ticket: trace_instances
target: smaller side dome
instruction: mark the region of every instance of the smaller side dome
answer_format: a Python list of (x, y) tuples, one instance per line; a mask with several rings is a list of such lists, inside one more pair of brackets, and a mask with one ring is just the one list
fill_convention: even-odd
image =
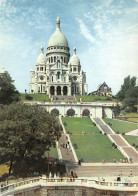
[(42, 45), (41, 48), (41, 52), (37, 59), (36, 65), (41, 64), (41, 65), (45, 65), (46, 63), (46, 58), (43, 51), (44, 51), (44, 49)]
[(78, 65), (79, 66), (80, 65), (80, 61), (77, 55), (76, 54), (76, 47), (74, 47), (73, 51), (74, 49), (73, 55), (70, 59), (69, 64), (72, 65)]

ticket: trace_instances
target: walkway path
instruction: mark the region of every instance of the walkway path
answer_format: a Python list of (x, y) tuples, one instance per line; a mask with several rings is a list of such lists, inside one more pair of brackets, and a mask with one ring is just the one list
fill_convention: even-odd
[[(75, 162), (75, 161), (71, 148), (66, 148), (66, 144), (68, 143), (68, 138), (67, 140), (66, 134), (63, 133), (60, 138), (58, 143), (59, 145), (59, 147), (61, 151), (62, 156), (64, 161)], [(64, 143), (64, 148), (63, 146)]]
[(115, 134), (115, 132), (107, 125), (106, 124), (102, 119), (98, 118), (94, 118), (95, 123), (101, 128), (99, 129), (103, 129), (101, 130), (108, 135), (109, 134), (113, 142), (114, 141), (118, 146), (119, 147), (120, 147), (124, 153), (125, 154), (129, 157), (131, 157), (135, 163), (138, 163), (138, 152), (130, 145), (129, 144), (121, 135)]

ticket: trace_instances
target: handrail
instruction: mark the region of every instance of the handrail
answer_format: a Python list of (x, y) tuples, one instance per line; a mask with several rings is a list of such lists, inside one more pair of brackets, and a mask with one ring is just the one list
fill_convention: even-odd
[(1, 185), (0, 192), (0, 193), (4, 193), (8, 192), (15, 190), (20, 187), (20, 189), (24, 189), (28, 187), (25, 187), (29, 185), (36, 186), (74, 186), (80, 186), (96, 188), (102, 189), (115, 190), (120, 190), (120, 188), (122, 188), (127, 191), (127, 190), (131, 191), (132, 190), (138, 191), (138, 182), (131, 182), (130, 180), (122, 181), (104, 181), (92, 179), (74, 178), (50, 178), (42, 177), (38, 177), (36, 178), (28, 179), (4, 186)]

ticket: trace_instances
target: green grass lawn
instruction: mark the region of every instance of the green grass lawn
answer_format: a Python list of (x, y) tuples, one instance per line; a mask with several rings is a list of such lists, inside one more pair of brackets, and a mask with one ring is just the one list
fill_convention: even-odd
[[(78, 145), (78, 149), (75, 149), (78, 159), (82, 159), (83, 157), (84, 162), (102, 162), (103, 158), (104, 160), (105, 158), (106, 162), (110, 162), (114, 159), (119, 160), (124, 158), (124, 157), (119, 150), (112, 147), (112, 143), (111, 142), (107, 136), (99, 134), (99, 130), (97, 127), (93, 125), (93, 123), (90, 118), (73, 118), (69, 117), (67, 118), (62, 118), (62, 122), (65, 124), (66, 122), (66, 124), (65, 128), (67, 132), (69, 131), (73, 134), (71, 135), (70, 135), (72, 143), (73, 144), (77, 143), (76, 144)], [(82, 135), (82, 131), (86, 131), (86, 135)]]
[[(58, 156), (57, 149), (53, 147), (51, 147), (49, 153), (49, 157), (58, 159)], [(45, 152), (45, 156), (48, 157), (48, 152)]]
[[(28, 94), (33, 97), (33, 101), (42, 101), (49, 102), (50, 100), (48, 95), (40, 94)], [(25, 100), (25, 95), (27, 94), (21, 93), (20, 95), (20, 99), (23, 100)]]
[(125, 120), (133, 122), (138, 122), (138, 113), (128, 113), (126, 114), (123, 115), (127, 118)]
[(3, 174), (8, 173), (9, 169), (7, 165), (0, 165), (0, 178)]
[(134, 146), (137, 151), (138, 151), (138, 148), (136, 148), (136, 145), (138, 145), (138, 136), (134, 136), (124, 135), (123, 137), (127, 140), (130, 145), (135, 144), (135, 146)]
[(71, 138), (72, 144), (76, 143), (78, 145), (78, 149), (75, 149), (78, 159), (82, 159), (83, 157), (84, 162), (101, 162), (104, 160), (107, 162), (112, 162), (113, 159), (120, 161), (120, 159), (124, 159), (124, 157), (119, 150), (112, 147), (112, 144), (108, 137), (104, 135), (72, 135), (70, 136)]
[(100, 130), (99, 132), (99, 129), (95, 126), (94, 125), (90, 118), (78, 118), (64, 117), (66, 118), (62, 118), (62, 121), (64, 125), (66, 122), (67, 126), (65, 126), (67, 133), (68, 131), (74, 134), (82, 134), (82, 131), (84, 131), (88, 134), (94, 134), (92, 133), (99, 134)]
[(114, 119), (103, 119), (107, 124), (110, 123), (112, 124), (111, 127), (116, 133), (118, 131), (120, 133), (124, 133), (122, 132), (126, 133), (133, 130), (138, 129), (138, 124), (134, 123), (132, 123), (121, 121)]
[(109, 100), (108, 99), (107, 97), (101, 96), (89, 96), (91, 95), (87, 96), (89, 95), (84, 95), (80, 96), (76, 95), (77, 100), (79, 101), (81, 97), (82, 102), (90, 102), (101, 101), (111, 101), (109, 102), (114, 101), (115, 101), (115, 99)]

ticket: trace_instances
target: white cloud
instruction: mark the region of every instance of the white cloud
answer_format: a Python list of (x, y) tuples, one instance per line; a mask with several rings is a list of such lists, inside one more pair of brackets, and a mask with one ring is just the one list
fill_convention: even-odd
[(92, 34), (91, 34), (89, 29), (88, 28), (83, 22), (82, 20), (78, 19), (76, 20), (79, 22), (81, 33), (86, 39), (92, 43), (96, 42), (96, 40)]

